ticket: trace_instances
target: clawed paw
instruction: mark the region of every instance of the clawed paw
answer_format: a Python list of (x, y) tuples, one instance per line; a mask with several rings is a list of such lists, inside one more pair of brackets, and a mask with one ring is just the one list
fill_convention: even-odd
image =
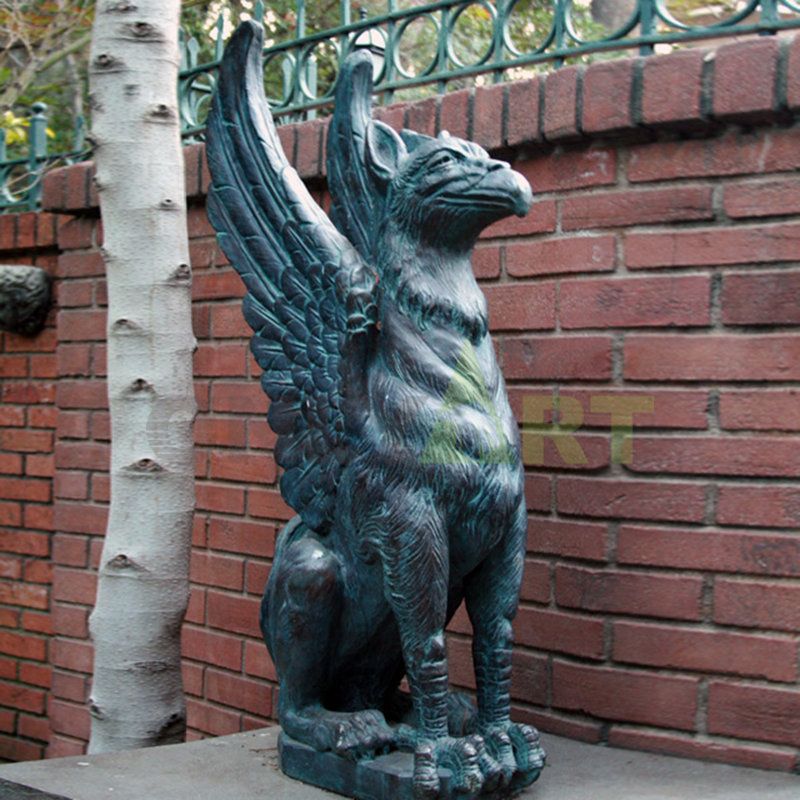
[(320, 751), (331, 751), (341, 756), (355, 761), (376, 756), (389, 751), (394, 746), (394, 732), (387, 724), (382, 713), (377, 710), (367, 710), (349, 713), (343, 712), (332, 712), (319, 708), (313, 708), (285, 714), (283, 720), (284, 729), (290, 735)]
[(461, 738), (448, 737), (436, 739), (422, 739), (417, 742), (414, 752), (414, 772), (413, 783), (415, 800), (432, 800), (439, 795), (440, 787), (439, 767), (443, 767), (451, 771), (451, 790), (470, 796), (478, 795), (484, 784), (484, 773), (481, 766), (488, 766), (485, 744), (480, 736), (469, 736)]
[(393, 733), (380, 712), (372, 710), (350, 713), (334, 725), (331, 749), (339, 755), (355, 760), (374, 756), (388, 751), (393, 743)]
[(541, 746), (538, 732), (531, 726), (513, 723), (484, 726), (481, 733), (458, 738), (449, 736), (436, 739), (420, 737), (407, 726), (399, 726), (398, 745), (412, 745), (414, 750), (414, 800), (432, 800), (440, 795), (441, 787), (439, 768), (449, 769), (451, 776), (451, 792), (465, 798), (472, 798), (506, 788), (518, 790), (534, 782), (544, 765), (545, 755)]
[(485, 746), (488, 753), (497, 766), (498, 775), (495, 785), (487, 788), (492, 789), (509, 786), (517, 769), (517, 765), (511, 740), (508, 734), (502, 729), (487, 731), (484, 737)]
[(503, 785), (519, 788), (529, 785), (537, 779), (545, 761), (545, 753), (541, 745), (539, 733), (534, 727), (524, 724), (509, 723), (500, 725), (485, 726), (481, 731), (488, 751), (501, 768), (503, 775)]

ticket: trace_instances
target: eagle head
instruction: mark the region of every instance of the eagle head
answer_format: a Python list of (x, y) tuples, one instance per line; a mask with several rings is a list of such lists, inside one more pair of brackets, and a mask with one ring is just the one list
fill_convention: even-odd
[(493, 159), (479, 146), (443, 132), (436, 138), (405, 130), (398, 134), (380, 121), (372, 121), (368, 129), (366, 140), (367, 161), (371, 174), (385, 192), (387, 215), (411, 236), (444, 249), (470, 249), (485, 226), (510, 215), (525, 216), (532, 202), (532, 192), (529, 183), (505, 162)]

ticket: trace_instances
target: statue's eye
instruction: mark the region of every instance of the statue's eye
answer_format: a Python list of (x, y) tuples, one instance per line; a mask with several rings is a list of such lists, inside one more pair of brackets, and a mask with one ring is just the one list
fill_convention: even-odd
[(452, 164), (456, 160), (452, 154), (448, 152), (442, 152), (435, 157), (429, 164), (429, 169), (438, 169), (446, 167)]

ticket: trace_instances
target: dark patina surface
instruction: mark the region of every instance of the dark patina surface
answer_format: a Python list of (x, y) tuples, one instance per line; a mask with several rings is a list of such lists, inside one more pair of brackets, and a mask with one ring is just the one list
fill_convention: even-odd
[(71, 800), (65, 796), (53, 794), (28, 786), (0, 778), (0, 797), (4, 800)]
[[(298, 515), (281, 531), (262, 605), (261, 627), (280, 679), (280, 720), (286, 735), (300, 744), (285, 755), (284, 768), (301, 779), (351, 794), (353, 787), (324, 783), (331, 775), (376, 768), (369, 760), (397, 749), (413, 753), (412, 765), (381, 797), (503, 796), (536, 780), (545, 759), (535, 729), (510, 721), (511, 621), (516, 612), (524, 559), (526, 518), (518, 434), (488, 331), (486, 301), (471, 272), (471, 253), (480, 231), (499, 218), (528, 212), (532, 192), (524, 178), (474, 144), (443, 134), (436, 138), (393, 129), (371, 118), (372, 61), (368, 53), (351, 54), (343, 68), (328, 140), (328, 180), (332, 197), (331, 220), (320, 210), (285, 159), (262, 91), (261, 26), (245, 23), (227, 47), (209, 125), (207, 151), (212, 180), (208, 209), (221, 245), (248, 287), (243, 312), (254, 332), (252, 346), (270, 402), (268, 420), (278, 436), (276, 458), (283, 470), (280, 491)], [(449, 691), (444, 628), (463, 600), (473, 626), (477, 703)], [(412, 694), (398, 690), (405, 675)]]
[(31, 266), (8, 266), (0, 265), (0, 330), (28, 335), (34, 335), (40, 331), (43, 326), (50, 306), (51, 294), (51, 284), (49, 276), (42, 269)]

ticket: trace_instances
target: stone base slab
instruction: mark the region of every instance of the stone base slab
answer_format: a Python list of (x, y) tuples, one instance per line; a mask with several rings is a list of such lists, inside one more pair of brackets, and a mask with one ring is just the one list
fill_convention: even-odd
[[(73, 800), (341, 800), (336, 794), (289, 778), (280, 771), (278, 760), (278, 727), (181, 744), (100, 755), (83, 756), (0, 765), (0, 778)], [(680, 759), (591, 745), (543, 734), (543, 745), (548, 754), (547, 764), (539, 780), (520, 795), (525, 800), (797, 800), (800, 795), (800, 776)]]
[[(413, 755), (408, 752), (395, 752), (369, 760), (355, 762), (328, 752), (319, 752), (281, 732), (278, 741), (279, 759), (282, 770), (286, 775), (312, 785), (358, 800), (413, 800)], [(469, 800), (470, 796), (460, 793), (454, 794), (450, 788), (451, 770), (440, 768), (441, 789), (439, 795), (440, 800)], [(480, 800), (505, 800), (519, 795), (523, 788), (480, 794)]]

